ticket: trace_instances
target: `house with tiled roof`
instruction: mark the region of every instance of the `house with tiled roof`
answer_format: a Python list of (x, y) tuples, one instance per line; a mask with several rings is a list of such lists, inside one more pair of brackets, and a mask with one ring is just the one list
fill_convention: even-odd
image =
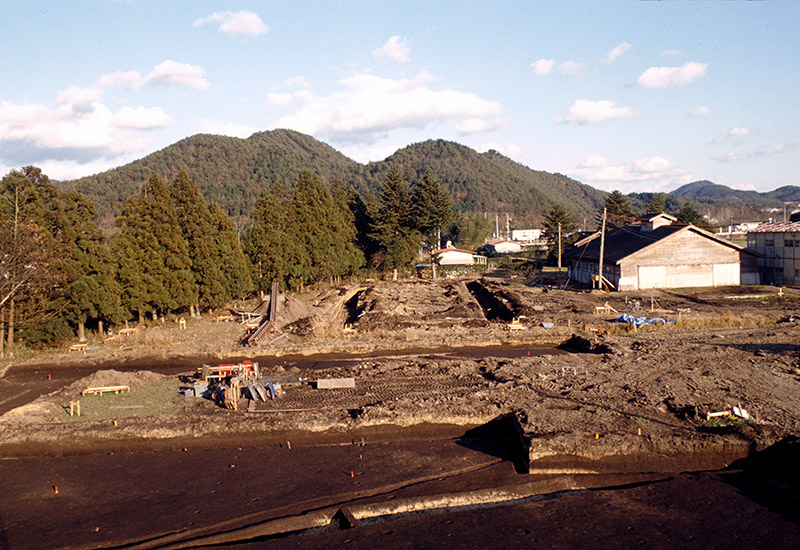
[(655, 288), (702, 287), (760, 283), (756, 253), (690, 224), (679, 224), (675, 218), (665, 213), (638, 220), (636, 224), (619, 227), (607, 232), (602, 240), (599, 231), (579, 241), (563, 255), (569, 266), (569, 277), (574, 281), (587, 284), (596, 283), (602, 254), (603, 276), (607, 285), (621, 291)]
[(764, 283), (769, 284), (793, 286), (800, 286), (800, 221), (792, 221), (783, 223), (772, 223), (762, 224), (747, 232), (747, 246), (758, 255), (758, 266)]

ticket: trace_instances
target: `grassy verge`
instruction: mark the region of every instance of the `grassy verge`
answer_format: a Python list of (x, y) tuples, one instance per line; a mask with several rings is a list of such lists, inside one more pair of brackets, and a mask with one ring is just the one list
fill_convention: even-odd
[(111, 420), (129, 417), (142, 417), (159, 415), (167, 411), (178, 394), (178, 388), (183, 384), (177, 379), (156, 382), (137, 387), (132, 387), (130, 391), (117, 394), (109, 393), (101, 395), (88, 395), (80, 397), (81, 416), (69, 416), (69, 404), (64, 405), (62, 410), (56, 412), (56, 419), (62, 422), (75, 422), (97, 420)]

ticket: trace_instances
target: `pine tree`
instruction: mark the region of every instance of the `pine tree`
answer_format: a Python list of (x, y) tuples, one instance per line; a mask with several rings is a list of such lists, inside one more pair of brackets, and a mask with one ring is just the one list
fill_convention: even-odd
[(184, 171), (180, 171), (170, 187), (169, 191), (182, 234), (187, 244), (192, 273), (197, 285), (198, 307), (217, 307), (229, 299), (226, 292), (216, 237), (210, 213), (206, 204), (196, 187)]
[(139, 311), (140, 321), (146, 312), (156, 313), (173, 311), (197, 303), (197, 288), (194, 283), (187, 245), (179, 227), (176, 213), (167, 190), (157, 175), (153, 174), (147, 184), (143, 186), (140, 196), (129, 198), (116, 222), (120, 230), (111, 242), (119, 263), (119, 275), (123, 290), (122, 296), (124, 305), (131, 311)]
[(277, 281), (282, 288), (297, 289), (302, 287), (310, 277), (311, 259), (305, 247), (300, 241), (295, 231), (294, 207), (284, 186), (274, 182), (269, 191), (264, 193), (256, 202), (251, 218), (251, 223), (242, 236), (242, 247), (253, 268), (253, 278), (257, 289), (264, 293), (269, 291), (273, 281)]
[[(607, 196), (604, 206), (607, 212), (606, 227), (606, 231), (621, 226), (630, 224), (635, 218), (635, 214), (627, 198), (619, 190), (615, 190)], [(602, 210), (598, 214), (598, 230), (602, 223)]]
[(251, 277), (251, 268), (241, 246), (233, 223), (214, 202), (208, 204), (217, 248), (217, 256), (220, 260), (222, 267), (223, 283), (225, 291), (226, 301), (244, 297), (254, 289)]
[(116, 269), (103, 233), (91, 220), (96, 217), (93, 205), (84, 197), (76, 193), (66, 193), (59, 198), (60, 227), (58, 235), (63, 247), (64, 272), (68, 280), (63, 293), (65, 301), (61, 317), (66, 321), (77, 327), (80, 340), (85, 340), (84, 330), (87, 322), (112, 324), (124, 321), (124, 312), (120, 301), (121, 289), (115, 277)]
[(387, 176), (379, 198), (379, 205), (373, 228), (373, 236), (379, 244), (384, 255), (382, 264), (385, 269), (397, 269), (407, 266), (412, 260), (418, 247), (419, 239), (413, 227), (413, 220), (411, 210), (410, 195), (407, 182), (396, 166)]
[(676, 216), (679, 222), (691, 224), (695, 226), (710, 232), (715, 232), (715, 228), (698, 212), (695, 209), (690, 202), (686, 202)]
[(421, 181), (413, 187), (412, 196), (412, 214), (416, 229), (425, 236), (431, 250), (439, 247), (438, 235), (452, 219), (452, 207), (449, 195), (444, 188), (441, 181), (433, 175), (430, 171), (426, 171)]
[(300, 176), (293, 195), (295, 231), (311, 259), (310, 282), (317, 282), (351, 272), (363, 263), (363, 256), (359, 257), (358, 251), (354, 244), (355, 234), (354, 226), (348, 223), (343, 209), (337, 206), (325, 186), (315, 177), (308, 172), (303, 172)]
[[(563, 254), (564, 249), (575, 242), (578, 236), (576, 232), (578, 228), (573, 216), (560, 204), (555, 204), (547, 215), (545, 219), (543, 235), (548, 243), (548, 259), (552, 261), (558, 257), (559, 252)], [(560, 224), (561, 248), (559, 251), (559, 226)]]
[(646, 214), (657, 214), (661, 213), (666, 212), (666, 201), (664, 193), (655, 193), (648, 204), (646, 211)]

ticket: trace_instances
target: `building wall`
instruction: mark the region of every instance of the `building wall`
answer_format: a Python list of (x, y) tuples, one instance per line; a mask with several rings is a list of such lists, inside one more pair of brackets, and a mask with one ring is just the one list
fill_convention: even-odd
[(757, 232), (748, 234), (748, 247), (756, 251), (760, 256), (758, 260), (758, 267), (763, 283), (781, 285), (800, 286), (800, 232)]
[[(758, 283), (758, 278), (753, 267), (753, 256), (712, 240), (699, 234), (687, 231), (659, 242), (653, 248), (643, 251), (623, 260), (617, 265), (604, 265), (604, 275), (621, 291), (626, 291), (651, 288), (668, 288), (737, 285), (742, 283), (742, 273), (747, 273), (747, 282)], [(574, 280), (587, 284), (591, 283), (591, 276), (597, 274), (597, 262), (581, 262), (571, 265), (570, 275)]]
[(450, 251), (439, 254), (439, 265), (473, 265), (473, 255), (469, 253), (454, 251)]

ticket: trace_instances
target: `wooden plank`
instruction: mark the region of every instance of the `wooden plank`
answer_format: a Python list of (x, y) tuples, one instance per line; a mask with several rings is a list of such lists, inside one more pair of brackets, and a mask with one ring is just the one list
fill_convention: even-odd
[(318, 379), (316, 385), (317, 389), (340, 389), (355, 388), (355, 378), (330, 378), (328, 379)]

